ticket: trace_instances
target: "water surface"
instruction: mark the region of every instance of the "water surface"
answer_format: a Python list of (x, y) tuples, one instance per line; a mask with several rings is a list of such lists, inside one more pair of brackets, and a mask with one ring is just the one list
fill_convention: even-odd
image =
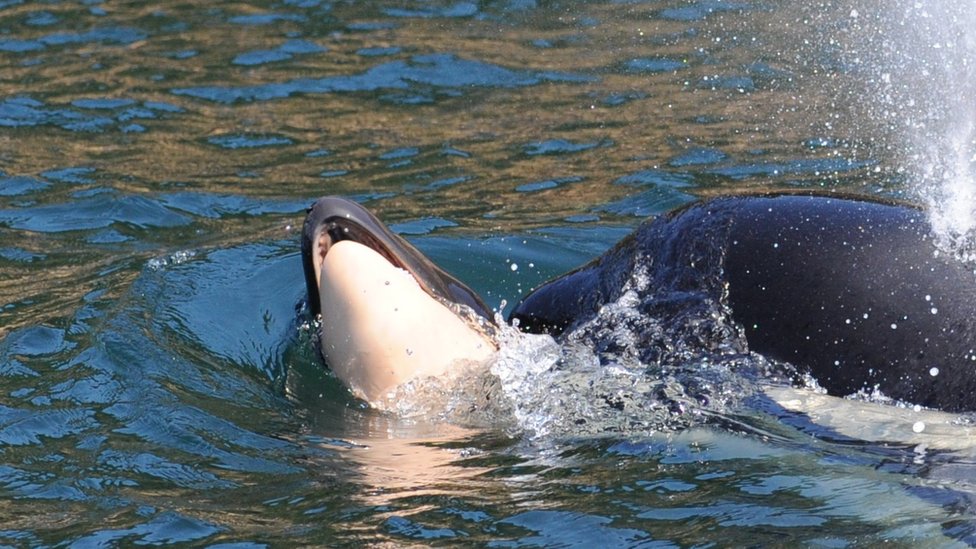
[[(596, 256), (641, 221), (704, 196), (749, 190), (819, 189), (927, 200), (915, 186), (926, 160), (911, 136), (952, 134), (942, 122), (959, 117), (952, 93), (939, 95), (928, 112), (907, 111), (921, 68), (892, 71), (876, 29), (930, 21), (923, 8), (870, 2), (701, 1), (549, 2), (334, 2), (310, 0), (196, 4), (0, 1), (0, 523), (0, 543), (12, 546), (198, 545), (231, 547), (392, 544), (526, 546), (947, 546), (973, 542), (971, 458), (908, 443), (861, 442), (820, 427), (756, 397), (707, 415), (690, 408), (647, 424), (608, 422), (617, 401), (581, 402), (566, 386), (541, 386), (555, 406), (505, 411), (473, 425), (400, 418), (365, 408), (319, 366), (298, 310), (303, 293), (297, 233), (306, 207), (318, 196), (335, 193), (359, 200), (499, 308), (543, 280)], [(522, 342), (509, 358), (544, 366), (551, 346)], [(968, 60), (964, 37), (948, 29), (939, 43)], [(970, 78), (971, 63), (959, 60), (945, 80)], [(929, 134), (891, 124), (908, 112)], [(932, 3), (932, 13), (961, 13), (952, 3)], [(885, 73), (897, 92), (882, 95)]]

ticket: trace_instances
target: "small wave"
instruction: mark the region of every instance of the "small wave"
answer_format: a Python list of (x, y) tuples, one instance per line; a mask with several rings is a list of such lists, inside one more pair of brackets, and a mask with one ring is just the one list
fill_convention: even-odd
[(593, 81), (590, 77), (580, 74), (512, 69), (482, 61), (464, 59), (451, 54), (428, 54), (415, 56), (408, 61), (399, 60), (375, 66), (362, 73), (321, 78), (298, 78), (287, 81), (240, 87), (203, 87), (177, 88), (170, 91), (174, 94), (222, 103), (232, 103), (242, 101), (264, 101), (289, 97), (296, 94), (352, 93), (388, 90), (415, 90), (419, 87), (461, 90), (468, 88), (516, 88), (547, 83), (579, 83)]
[(181, 250), (164, 257), (151, 258), (147, 263), (147, 267), (151, 270), (160, 270), (172, 265), (179, 265), (187, 262), (191, 259), (196, 256), (196, 251), (192, 250)]

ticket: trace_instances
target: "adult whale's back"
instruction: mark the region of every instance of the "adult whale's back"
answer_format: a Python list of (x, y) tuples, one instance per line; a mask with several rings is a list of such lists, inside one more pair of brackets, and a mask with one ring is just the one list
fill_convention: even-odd
[[(729, 305), (734, 320), (742, 327), (751, 351), (807, 369), (830, 394), (843, 395), (876, 388), (889, 397), (950, 411), (976, 411), (976, 277), (973, 267), (937, 250), (924, 212), (905, 205), (818, 195), (778, 195), (717, 198), (648, 222), (600, 258), (535, 290), (517, 306), (512, 315), (525, 329), (558, 333), (575, 323), (593, 316), (601, 305), (616, 298), (627, 277), (641, 264), (655, 265), (653, 284), (665, 281), (675, 287), (713, 284), (715, 293)], [(719, 281), (695, 280), (701, 272), (719, 273)]]

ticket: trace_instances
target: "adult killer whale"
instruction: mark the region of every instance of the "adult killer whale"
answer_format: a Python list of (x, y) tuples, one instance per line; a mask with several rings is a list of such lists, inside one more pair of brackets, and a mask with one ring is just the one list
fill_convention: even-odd
[(398, 386), (416, 377), (445, 375), (460, 363), (487, 360), (497, 349), (490, 335), (493, 319), (491, 311), (474, 291), (438, 267), (414, 247), (390, 230), (362, 206), (339, 197), (323, 197), (308, 210), (303, 228), (301, 244), (308, 308), (313, 315), (322, 315), (319, 348), (323, 359), (341, 381), (359, 397), (371, 403), (379, 402)]
[(829, 395), (844, 396), (861, 391), (876, 391), (902, 401), (951, 412), (976, 411), (976, 276), (973, 266), (939, 250), (924, 211), (901, 203), (818, 194), (778, 194), (713, 198), (648, 221), (599, 258), (530, 292), (509, 315), (523, 330), (557, 335), (595, 315), (601, 307), (619, 297), (625, 282), (639, 265), (652, 265), (650, 285), (669, 284), (673, 289), (693, 291), (706, 282), (694, 278), (701, 273), (718, 273), (718, 293), (743, 331), (750, 351), (794, 365), (800, 372), (809, 373)]
[[(749, 350), (809, 372), (830, 395), (843, 396), (863, 390), (879, 390), (888, 397), (947, 411), (976, 411), (976, 277), (973, 268), (938, 250), (924, 211), (906, 204), (825, 194), (774, 194), (712, 198), (647, 221), (602, 256), (529, 292), (509, 315), (523, 331), (548, 333), (557, 336), (594, 317), (604, 305), (618, 298), (634, 271), (653, 264), (651, 287), (658, 283), (694, 292), (703, 284), (701, 273), (718, 274), (717, 297), (728, 304), (733, 321), (743, 330)], [(495, 347), (485, 329), (491, 322), (490, 311), (472, 290), (441, 270), (356, 203), (329, 196), (318, 201), (308, 212), (301, 241), (310, 312), (322, 314), (321, 348), (326, 364), (358, 395), (372, 402), (400, 383), (420, 375), (440, 375), (459, 361), (488, 359)], [(424, 348), (425, 361), (411, 361), (410, 347)], [(464, 310), (480, 318), (479, 325)]]

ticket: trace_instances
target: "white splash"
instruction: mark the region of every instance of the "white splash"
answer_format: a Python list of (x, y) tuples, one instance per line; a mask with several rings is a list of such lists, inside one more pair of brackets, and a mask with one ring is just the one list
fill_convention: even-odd
[(197, 252), (193, 250), (180, 250), (168, 256), (158, 257), (150, 259), (147, 263), (147, 267), (151, 270), (155, 271), (160, 270), (172, 265), (179, 265), (187, 262), (196, 256)]
[(553, 387), (553, 372), (561, 356), (561, 349), (554, 339), (547, 335), (537, 335), (521, 333), (517, 328), (507, 326), (503, 320), (499, 324), (499, 350), (492, 363), (490, 372), (499, 379), (499, 387), (504, 396), (512, 405), (512, 411), (518, 428), (539, 437), (548, 435), (551, 429), (552, 417), (548, 410), (542, 409), (537, 405), (540, 396)]
[(876, 69), (883, 74), (879, 96), (889, 123), (902, 135), (906, 166), (916, 195), (927, 205), (938, 245), (944, 250), (965, 260), (976, 260), (976, 12), (970, 2), (962, 0), (901, 0), (886, 6), (887, 20), (880, 25), (881, 43), (873, 44), (885, 52)]
[(959, 107), (965, 112), (954, 118), (953, 126), (943, 140), (933, 139), (930, 143), (931, 150), (921, 178), (919, 192), (928, 203), (930, 218), (941, 248), (966, 260), (976, 259), (976, 171), (976, 102), (975, 98), (967, 97), (973, 104)]

